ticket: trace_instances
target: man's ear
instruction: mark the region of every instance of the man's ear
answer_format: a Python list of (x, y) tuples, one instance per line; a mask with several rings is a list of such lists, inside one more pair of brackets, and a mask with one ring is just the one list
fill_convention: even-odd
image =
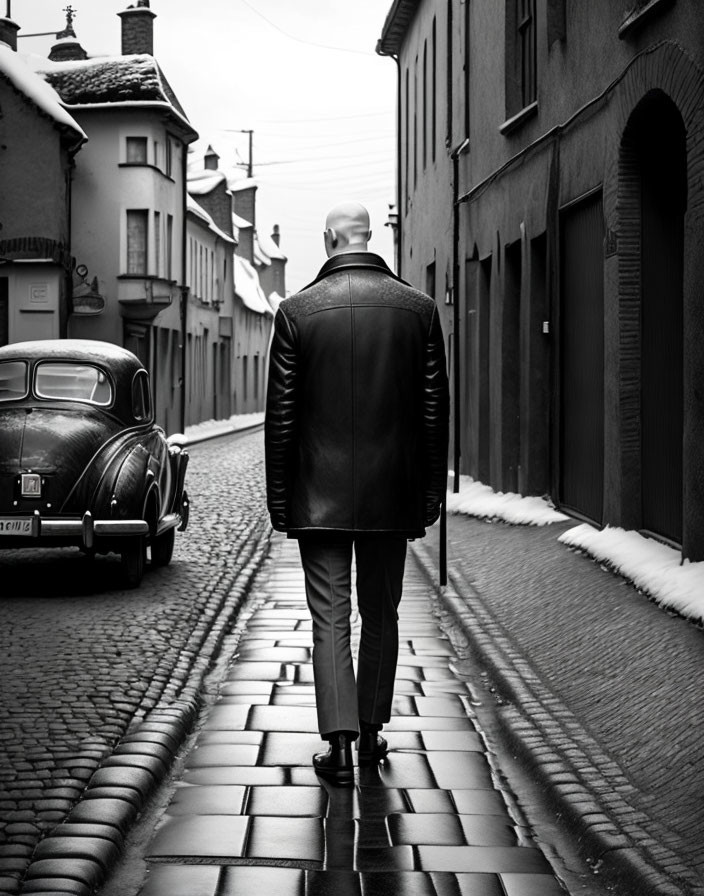
[(334, 228), (327, 228), (324, 233), (324, 238), (326, 249), (329, 251), (337, 248), (338, 242), (338, 237), (336, 232)]
[(372, 231), (371, 228), (368, 232), (367, 237), (367, 241), (368, 243), (371, 239), (372, 235)]

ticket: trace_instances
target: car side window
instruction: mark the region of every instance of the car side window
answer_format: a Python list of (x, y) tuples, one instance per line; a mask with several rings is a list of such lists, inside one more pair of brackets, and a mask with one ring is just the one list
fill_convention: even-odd
[(65, 362), (40, 362), (35, 368), (35, 392), (38, 398), (54, 399), (85, 402), (101, 406), (106, 406), (112, 403), (112, 386), (104, 371), (94, 365)]
[(28, 393), (28, 366), (26, 362), (22, 361), (8, 361), (4, 362), (0, 362), (0, 401), (8, 401), (17, 400), (25, 397)]
[(141, 421), (150, 419), (151, 415), (151, 401), (149, 381), (148, 375), (146, 371), (139, 371), (134, 378), (132, 388), (132, 396), (133, 414), (134, 418)]

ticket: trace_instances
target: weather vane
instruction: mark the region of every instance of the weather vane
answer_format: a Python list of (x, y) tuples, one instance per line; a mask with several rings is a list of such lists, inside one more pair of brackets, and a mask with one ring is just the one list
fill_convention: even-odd
[(66, 14), (66, 24), (67, 30), (72, 28), (73, 21), (75, 16), (76, 12), (70, 4), (63, 10)]

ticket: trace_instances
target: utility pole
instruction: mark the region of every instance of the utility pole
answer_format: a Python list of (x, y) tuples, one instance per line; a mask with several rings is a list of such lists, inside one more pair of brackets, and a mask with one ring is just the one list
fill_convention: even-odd
[(253, 178), (253, 135), (254, 131), (251, 129), (242, 129), (240, 133), (248, 134), (248, 157), (247, 174), (248, 178)]
[(248, 135), (248, 152), (247, 173), (247, 177), (249, 178), (253, 177), (253, 135), (254, 131), (251, 129), (226, 129), (226, 132), (231, 133), (240, 133)]

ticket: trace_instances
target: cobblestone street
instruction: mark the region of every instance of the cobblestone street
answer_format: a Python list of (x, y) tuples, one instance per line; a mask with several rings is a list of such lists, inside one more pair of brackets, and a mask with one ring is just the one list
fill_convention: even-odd
[(15, 894), (39, 839), (64, 819), (97, 768), (122, 736), (134, 729), (151, 712), (185, 698), (195, 705), (194, 693), (268, 545), (269, 527), (265, 512), (261, 431), (192, 446), (187, 482), (193, 508), (187, 533), (177, 535), (174, 559), (169, 567), (147, 571), (140, 589), (128, 592), (115, 587), (120, 566), (116, 556), (91, 561), (75, 551), (7, 552), (0, 554), (2, 589), (0, 617), (0, 894)]
[[(311, 625), (297, 544), (276, 535), (272, 553), (255, 581), (252, 612), (214, 704), (204, 715), (165, 814), (141, 840), (128, 868), (145, 882), (128, 885), (120, 875), (106, 887), (106, 894), (153, 896), (251, 896), (258, 892), (289, 896), (387, 894), (434, 896), (554, 896), (564, 893), (543, 856), (498, 789), (481, 738), (474, 725), (469, 685), (452, 670), (457, 661), (450, 641), (438, 626), (429, 583), (411, 556), (407, 565), (400, 614), (400, 651), (392, 720), (384, 729), (391, 750), (380, 766), (358, 769), (355, 790), (325, 785), (310, 766), (311, 753), (321, 746), (317, 728), (311, 656)], [(359, 618), (353, 612), (353, 637), (359, 638)]]

